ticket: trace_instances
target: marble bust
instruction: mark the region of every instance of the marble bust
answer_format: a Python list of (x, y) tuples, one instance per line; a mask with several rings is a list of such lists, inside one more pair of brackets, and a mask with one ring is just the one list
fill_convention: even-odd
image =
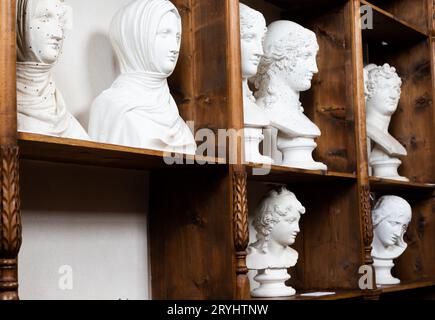
[(404, 239), (404, 235), (411, 220), (412, 216), (412, 209), (408, 202), (402, 198), (396, 196), (388, 195), (380, 198), (372, 212), (372, 216), (374, 231), (374, 237), (372, 245), (372, 254), (376, 276), (376, 283), (379, 285), (390, 285), (400, 283), (400, 280), (392, 276), (391, 271), (394, 265), (393, 260), (399, 257), (406, 249), (407, 245)]
[(316, 59), (319, 48), (315, 33), (293, 22), (280, 20), (269, 25), (264, 44), (264, 54), (261, 60), (257, 74), (254, 79), (254, 83), (257, 90), (255, 94), (258, 105), (264, 109), (272, 127), (277, 129), (277, 148), (282, 152), (282, 159), (273, 159), (276, 163), (284, 166), (314, 170), (327, 170), (326, 165), (313, 160), (312, 153), (316, 146), (315, 139), (321, 135), (320, 129), (305, 115), (300, 100), (300, 92), (310, 90), (312, 78), (318, 71)]
[(169, 90), (167, 79), (174, 70), (178, 59), (181, 41), (181, 18), (175, 6), (169, 0), (136, 0), (119, 10), (113, 18), (110, 28), (110, 38), (119, 63), (121, 73), (110, 88), (101, 93), (94, 101), (91, 108), (89, 128), (90, 137), (97, 141), (134, 147), (180, 153), (195, 154), (196, 144), (192, 132), (179, 114), (178, 108)]
[(388, 131), (392, 115), (394, 114), (397, 109), (400, 98), (402, 81), (398, 75), (395, 68), (387, 64), (380, 66), (370, 64), (364, 68), (365, 82), (366, 109), (368, 145), (369, 151), (369, 164), (371, 168), (373, 177), (374, 176), (402, 181), (409, 181), (406, 177), (399, 176), (398, 169), (402, 162), (398, 158), (407, 155), (407, 151)]
[(252, 297), (275, 297), (290, 296), (295, 294), (295, 289), (285, 286), (285, 282), (290, 278), (287, 269), (296, 265), (298, 258), (298, 253), (289, 246), (295, 243), (296, 235), (300, 232), (299, 225), (300, 216), (305, 213), (305, 209), (293, 193), (284, 188), (270, 191), (264, 198), (257, 209), (256, 216), (253, 222), (253, 226), (257, 232), (257, 241), (248, 245), (247, 266), (249, 270), (257, 270), (258, 273), (254, 280), (260, 283), (260, 287), (251, 292)]
[(53, 136), (80, 139), (89, 139), (87, 133), (67, 109), (61, 93), (57, 88), (52, 75), (52, 70), (61, 54), (64, 38), (64, 32), (72, 27), (72, 9), (61, 0), (17, 0), (16, 6), (17, 24), (17, 63), (16, 67), (17, 83), (17, 109), (18, 131), (42, 134)]
[(273, 163), (270, 157), (262, 155), (259, 150), (259, 145), (264, 138), (262, 130), (270, 124), (262, 108), (258, 107), (254, 96), (248, 84), (248, 78), (256, 75), (261, 57), (263, 56), (263, 41), (267, 30), (265, 18), (260, 12), (240, 3), (241, 48), (242, 80), (245, 130), (244, 129), (245, 153), (245, 161), (256, 163)]

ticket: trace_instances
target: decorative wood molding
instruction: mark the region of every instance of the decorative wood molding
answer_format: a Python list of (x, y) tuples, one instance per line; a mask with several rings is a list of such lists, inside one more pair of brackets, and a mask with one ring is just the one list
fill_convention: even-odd
[(234, 241), (236, 264), (236, 275), (237, 279), (236, 292), (236, 299), (245, 299), (249, 292), (249, 284), (247, 276), (248, 270), (246, 263), (246, 250), (249, 243), (248, 213), (247, 194), (247, 176), (246, 172), (241, 172), (235, 171), (232, 176), (233, 194), (233, 225)]
[(435, 0), (432, 0), (431, 17), (432, 15), (431, 24), (431, 29), (432, 37), (435, 37)]
[(20, 209), (19, 182), (19, 150), (17, 146), (0, 146), (0, 159), (1, 163), (0, 172), (0, 263), (0, 300), (5, 300), (18, 299), (18, 285), (17, 258), (22, 242), (22, 229)]
[(365, 264), (372, 264), (373, 260), (371, 255), (372, 247), (373, 235), (374, 237), (373, 231), (372, 216), (371, 212), (370, 189), (369, 185), (362, 185), (361, 188), (360, 200), (362, 209), (363, 239), (365, 256), (364, 254)]

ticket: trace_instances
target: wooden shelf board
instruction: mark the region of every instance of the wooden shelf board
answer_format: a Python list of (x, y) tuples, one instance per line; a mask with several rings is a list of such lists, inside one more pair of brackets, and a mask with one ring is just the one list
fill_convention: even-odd
[[(305, 291), (299, 292), (295, 295), (290, 297), (286, 297), (269, 299), (252, 299), (255, 300), (260, 300), (264, 301), (271, 300), (289, 301), (312, 300), (340, 300), (358, 298), (364, 296), (364, 291), (358, 290), (345, 290), (333, 291), (332, 289), (331, 292), (335, 292), (335, 294), (315, 297), (316, 296), (303, 296), (302, 294), (312, 293), (317, 291), (309, 290), (311, 291)], [(331, 290), (325, 290), (323, 292), (329, 291)]]
[(378, 288), (383, 294), (403, 291), (417, 289), (430, 287), (435, 286), (435, 280), (427, 280), (423, 281), (419, 281), (415, 282), (408, 281), (410, 282), (402, 282), (401, 284), (395, 285), (381, 286)]
[[(330, 171), (312, 170), (299, 169), (273, 165), (271, 166), (264, 166), (257, 164), (249, 163), (247, 165), (248, 179), (255, 181), (260, 181), (284, 183), (296, 183), (330, 181), (356, 181), (356, 175), (351, 173), (334, 172)], [(262, 169), (266, 174), (263, 175), (259, 174), (254, 174), (254, 170), (257, 170)]]
[[(121, 146), (81, 140), (54, 137), (30, 133), (24, 133), (18, 132), (18, 144), (20, 148), (20, 158), (23, 159), (65, 163), (100, 166), (109, 167), (148, 170), (157, 169), (164, 169), (174, 167), (178, 167), (181, 165), (169, 165), (164, 162), (164, 151), (159, 151)], [(226, 163), (224, 159), (187, 155), (181, 155), (183, 158), (183, 163), (196, 163), (196, 161), (208, 161), (214, 163), (221, 164)]]
[(431, 192), (435, 191), (435, 184), (424, 183), (410, 182), (406, 182), (380, 178), (374, 177), (370, 177), (370, 183), (372, 191), (418, 191)]
[(389, 45), (400, 45), (421, 40), (427, 38), (429, 35), (424, 31), (398, 18), (392, 14), (376, 6), (365, 0), (361, 0), (361, 5), (370, 5), (373, 9), (373, 29), (363, 29), (363, 41), (379, 43), (385, 42)]
[(297, 2), (293, 1), (285, 0), (265, 0), (272, 4), (285, 10), (290, 10), (293, 12), (312, 12), (315, 10), (319, 11), (320, 10), (325, 10), (330, 8), (336, 5), (342, 4), (346, 2), (346, 0), (331, 0), (327, 1), (323, 0), (306, 0)]

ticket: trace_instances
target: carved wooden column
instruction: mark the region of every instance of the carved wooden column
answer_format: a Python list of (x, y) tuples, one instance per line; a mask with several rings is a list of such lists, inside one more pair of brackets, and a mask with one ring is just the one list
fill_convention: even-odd
[(360, 9), (360, 0), (352, 0), (351, 16), (353, 17), (352, 27), (353, 31), (353, 39), (352, 43), (354, 55), (353, 60), (354, 77), (355, 89), (354, 94), (355, 118), (357, 157), (358, 190), (359, 194), (359, 208), (361, 223), (361, 228), (364, 250), (362, 253), (362, 260), (365, 265), (373, 265), (373, 260), (371, 255), (373, 236), (373, 228), (371, 214), (370, 189), (369, 176), (367, 146), (366, 121), (365, 123), (366, 115), (364, 89), (363, 58), (362, 49), (362, 39)]
[(7, 300), (18, 299), (18, 264), (17, 259), (21, 243), (21, 227), (19, 185), (17, 133), (16, 92), (16, 54), (15, 13), (16, 7), (15, 0), (1, 0), (0, 5), (0, 300)]
[(247, 276), (248, 270), (246, 264), (246, 257), (247, 255), (246, 250), (249, 243), (248, 215), (247, 202), (247, 176), (245, 172), (232, 171), (232, 181), (233, 203), (232, 207), (233, 213), (233, 226), (234, 242), (236, 265), (236, 299), (244, 299), (249, 298), (250, 293), (249, 280)]

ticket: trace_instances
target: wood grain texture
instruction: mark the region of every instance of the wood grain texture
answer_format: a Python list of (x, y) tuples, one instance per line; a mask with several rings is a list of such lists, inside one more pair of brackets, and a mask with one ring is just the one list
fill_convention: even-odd
[(166, 173), (151, 172), (150, 191), (150, 205), (149, 224), (150, 252), (152, 283), (152, 299), (234, 299), (236, 273), (234, 265), (234, 238), (232, 232), (233, 219), (229, 205), (230, 201), (228, 197), (231, 193), (229, 188), (231, 177), (225, 169), (217, 166), (214, 170)]

